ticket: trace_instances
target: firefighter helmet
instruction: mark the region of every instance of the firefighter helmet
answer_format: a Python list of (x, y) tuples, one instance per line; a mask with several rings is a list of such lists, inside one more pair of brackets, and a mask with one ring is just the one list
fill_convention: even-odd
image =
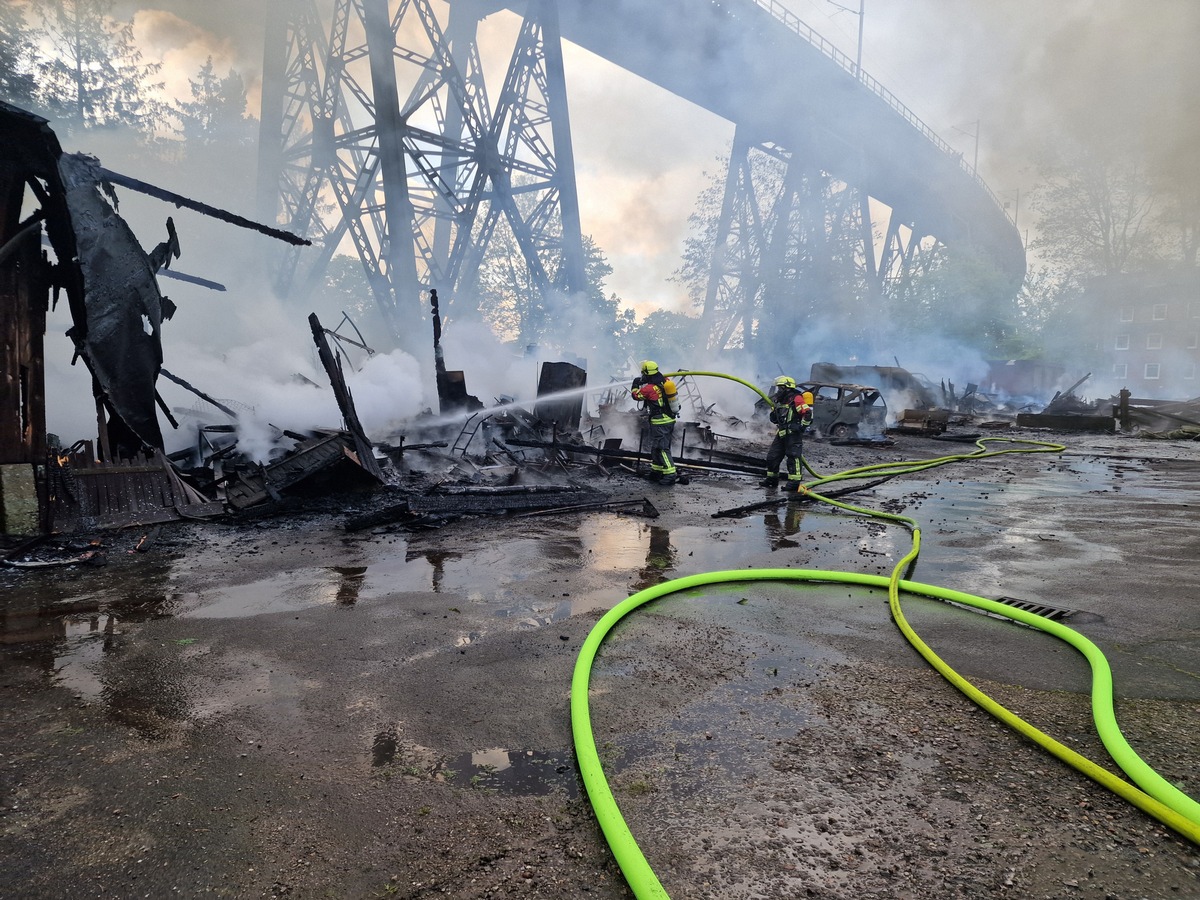
[(654, 361), (650, 360), (646, 360), (641, 363), (641, 371), (642, 375), (647, 376), (657, 374), (659, 370), (658, 364)]
[(794, 379), (785, 375), (781, 375), (775, 379), (774, 383), (773, 383), (776, 388), (782, 388), (795, 389), (797, 385)]

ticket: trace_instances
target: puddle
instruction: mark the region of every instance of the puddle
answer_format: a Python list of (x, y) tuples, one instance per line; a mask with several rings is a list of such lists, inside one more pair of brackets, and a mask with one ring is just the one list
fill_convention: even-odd
[(555, 755), (541, 750), (492, 748), (458, 755), (447, 760), (447, 768), (454, 774), (447, 779), (450, 783), (482, 791), (508, 795), (541, 796), (562, 791), (572, 800), (580, 797), (580, 783), (573, 758)]
[[(399, 541), (357, 543), (352, 565), (297, 567), (242, 584), (218, 583), (197, 589), (179, 590), (187, 579), (186, 561), (175, 573), (170, 561), (140, 569), (123, 584), (64, 574), (57, 580), (24, 577), (17, 583), (33, 600), (8, 591), (0, 606), (0, 644), (55, 642), (70, 652), (99, 628), (89, 617), (115, 615), (115, 626), (163, 614), (213, 620), (300, 612), (323, 606), (351, 611), (365, 603), (398, 603), (405, 593), (453, 594), (462, 611), (533, 629), (614, 604), (648, 586), (695, 572), (783, 566), (844, 570), (886, 575), (911, 546), (906, 528), (806, 504), (786, 503), (736, 519), (710, 519), (669, 529), (657, 521), (608, 513), (486, 526), (474, 544), (457, 535), (450, 550), (442, 533), (420, 533)], [(1156, 494), (1158, 479), (1144, 463), (1085, 456), (1055, 459), (1044, 472), (1022, 479), (998, 464), (966, 463), (974, 467), (991, 465), (982, 478), (941, 478), (920, 482), (893, 481), (872, 489), (869, 506), (900, 511), (917, 519), (925, 537), (914, 579), (954, 586), (968, 574), (976, 584), (1005, 584), (1010, 553), (1023, 549), (1027, 566), (1064, 559), (1080, 566), (1111, 558), (1112, 548), (1056, 532), (1054, 515), (1070, 515), (1082, 493), (1111, 491), (1122, 484), (1139, 499)], [(458, 640), (460, 647), (479, 638), (483, 624), (473, 620)]]
[(442, 758), (429, 749), (408, 745), (400, 740), (397, 727), (390, 724), (375, 734), (371, 745), (371, 767), (385, 769), (390, 767), (405, 775), (430, 778), (473, 790), (510, 795), (541, 796), (560, 791), (572, 799), (580, 797), (580, 783), (573, 757), (532, 749), (487, 748)]

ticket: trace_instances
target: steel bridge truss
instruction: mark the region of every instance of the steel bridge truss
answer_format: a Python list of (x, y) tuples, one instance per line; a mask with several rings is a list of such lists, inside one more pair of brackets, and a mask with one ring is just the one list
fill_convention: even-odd
[(712, 261), (703, 304), (703, 328), (710, 350), (737, 347), (769, 349), (768, 328), (791, 335), (809, 317), (819, 320), (831, 302), (858, 298), (864, 317), (879, 313), (883, 296), (904, 284), (914, 271), (928, 265), (935, 246), (892, 210), (871, 201), (868, 193), (805, 163), (803, 155), (771, 142), (753, 142), (740, 127), (735, 131), (720, 212), (714, 230)]
[[(273, 0), (269, 13), (264, 69), (259, 214), (313, 240), (315, 250), (291, 250), (277, 271), (279, 292), (307, 294), (320, 281), (334, 252), (352, 243), (386, 321), (397, 340), (414, 331), (421, 292), (436, 287), (451, 310), (455, 296), (473, 297), (490, 242), (502, 222), (512, 231), (532, 283), (543, 293), (570, 295), (585, 289), (585, 271), (556, 0), (528, 0), (494, 111), (486, 94), (478, 24), (501, 5), (489, 0), (453, 0), (442, 27), (431, 0), (401, 0), (390, 14), (388, 0), (333, 0), (331, 18), (323, 20), (315, 0)], [(804, 151), (752, 140), (740, 126), (735, 133), (702, 314), (710, 348), (761, 344), (762, 322), (795, 326), (822, 310), (834, 291), (851, 291), (870, 305), (913, 270), (929, 242), (893, 214), (877, 228), (868, 194), (806, 164)]]
[(510, 228), (529, 268), (530, 281), (542, 290), (573, 294), (584, 286), (584, 266), (556, 8), (552, 0), (530, 0), (494, 112), (487, 97), (478, 43), (481, 4), (454, 2), (444, 30), (430, 0), (402, 0), (391, 15), (387, 0), (334, 0), (331, 19), (322, 20), (315, 0), (286, 3), (276, 0), (270, 11), (264, 69), (260, 213), (315, 241), (316, 251), (290, 253), (277, 272), (279, 291), (307, 293), (319, 282), (332, 255), (349, 240), (362, 263), (379, 308), (398, 340), (412, 330), (421, 291), (438, 287), (447, 300), (472, 289), (489, 242), (501, 220)]

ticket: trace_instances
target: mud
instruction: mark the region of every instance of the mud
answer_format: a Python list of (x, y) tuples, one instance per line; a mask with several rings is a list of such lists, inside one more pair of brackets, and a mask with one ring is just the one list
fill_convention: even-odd
[[(674, 577), (721, 569), (799, 567), (887, 574), (910, 544), (904, 529), (795, 503), (732, 520), (711, 513), (766, 497), (749, 477), (697, 474), (689, 485), (665, 489), (620, 473), (595, 484), (617, 497), (649, 496), (661, 514), (656, 520), (607, 512), (521, 518), (469, 518), (436, 530), (348, 532), (342, 522), (369, 501), (360, 496), (322, 498), (281, 517), (165, 527), (147, 551), (137, 553), (138, 529), (102, 535), (108, 565), (0, 571), (0, 882), (6, 895), (28, 897), (631, 897), (595, 823), (575, 771), (568, 712), (570, 677), (581, 644), (601, 613), (640, 588)], [(1047, 897), (1200, 897), (1198, 848), (983, 714), (923, 663), (893, 625), (882, 590), (757, 582), (670, 595), (623, 621), (602, 648), (592, 675), (593, 728), (621, 809), (668, 892), (678, 898)], [(1063, 456), (1006, 456), (930, 470), (854, 495), (853, 502), (918, 518), (924, 541), (914, 580), (1075, 610), (1065, 621), (1099, 644), (1113, 666), (1120, 722), (1132, 746), (1167, 779), (1195, 797), (1200, 756), (1200, 593), (1196, 589), (1199, 446), (1115, 437), (1037, 435), (1070, 445)], [(950, 664), (1035, 725), (1114, 771), (1089, 721), (1087, 664), (1069, 647), (1024, 626), (916, 597), (904, 603), (911, 624)], [(882, 450), (809, 442), (808, 457), (819, 470), (968, 451), (969, 446), (907, 437)]]

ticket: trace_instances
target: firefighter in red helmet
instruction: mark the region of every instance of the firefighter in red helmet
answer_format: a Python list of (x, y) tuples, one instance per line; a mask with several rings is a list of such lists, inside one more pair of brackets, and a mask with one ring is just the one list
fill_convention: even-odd
[(788, 490), (798, 491), (803, 481), (803, 433), (812, 425), (812, 393), (805, 391), (800, 391), (794, 379), (788, 376), (778, 376), (772, 386), (769, 396), (772, 406), (770, 419), (776, 426), (776, 433), (766, 456), (766, 476), (762, 482), (763, 486), (775, 487), (778, 481), (780, 463), (785, 463)]
[(678, 474), (670, 454), (670, 445), (676, 420), (680, 407), (674, 382), (661, 373), (656, 361), (646, 360), (641, 363), (641, 374), (632, 381), (631, 396), (641, 404), (647, 415), (651, 463), (651, 479), (665, 485), (675, 484), (678, 479)]

